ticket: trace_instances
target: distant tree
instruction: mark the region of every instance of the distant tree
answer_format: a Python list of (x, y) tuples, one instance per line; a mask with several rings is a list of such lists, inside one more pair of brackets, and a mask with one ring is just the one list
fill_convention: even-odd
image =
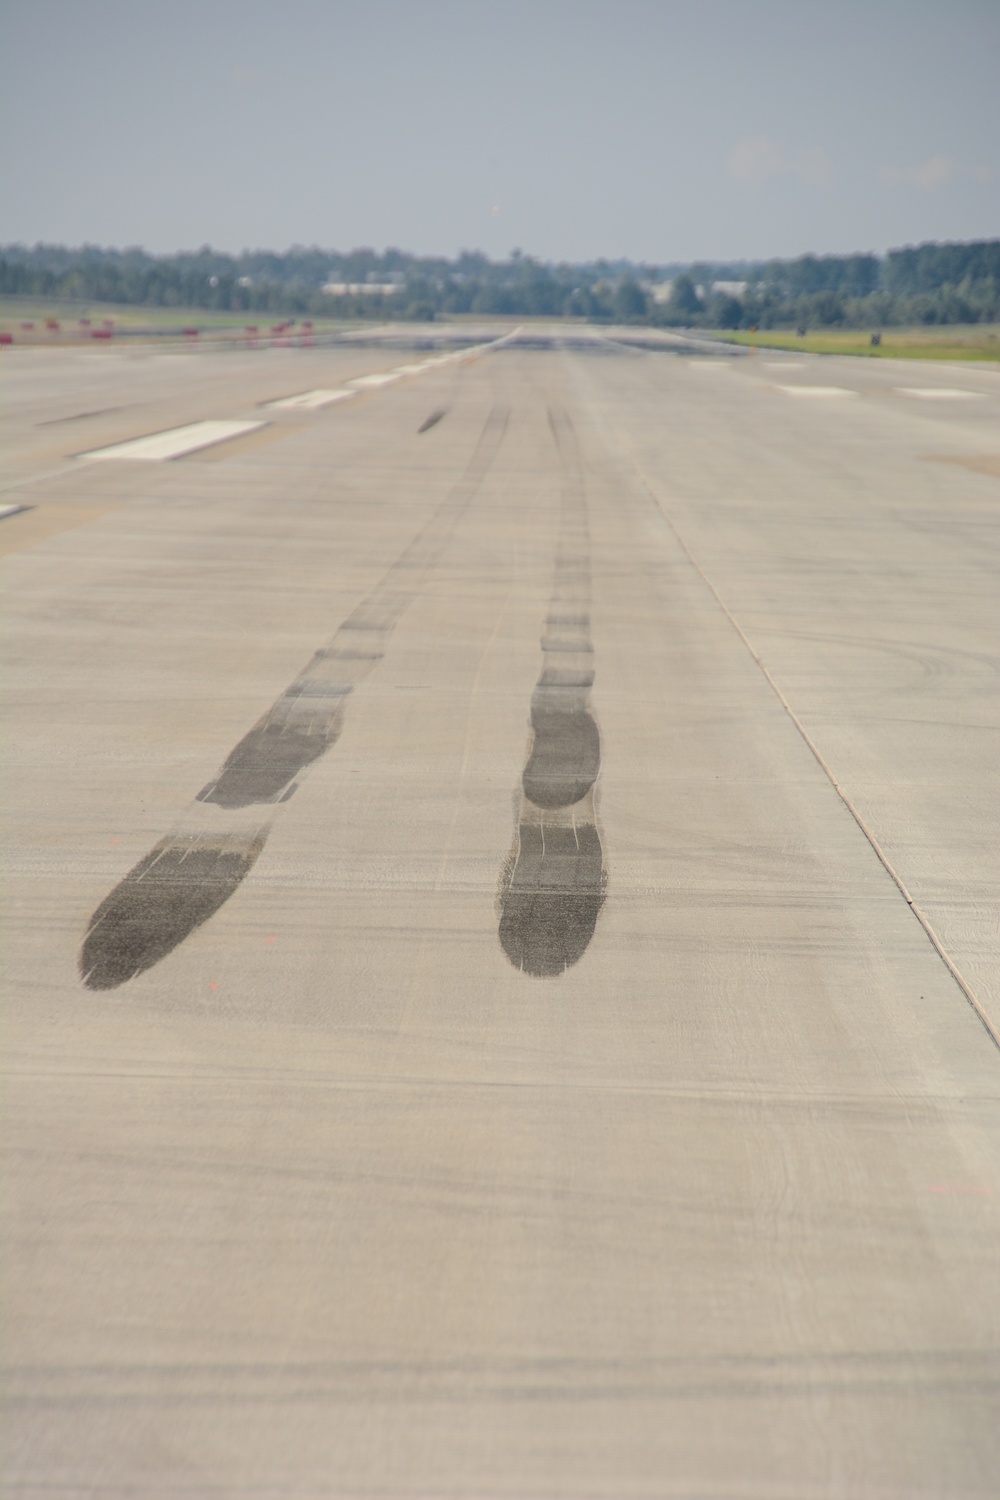
[[(205, 247), (155, 257), (138, 248), (14, 244), (0, 247), (0, 292), (13, 295), (177, 308), (204, 307), (268, 316), (308, 314), (374, 318), (404, 315), (409, 307), (431, 308), (435, 314), (495, 313), (684, 325), (706, 320), (718, 326), (756, 325), (762, 328), (839, 325), (881, 328), (905, 323), (1000, 322), (1000, 240), (925, 245), (890, 251), (886, 257), (805, 255), (789, 261), (711, 263), (641, 267), (622, 259), (553, 265), (514, 249), (508, 259), (494, 262), (479, 251), (464, 251), (454, 260), (363, 247), (346, 253), (297, 245), (283, 251), (249, 250), (236, 257)], [(321, 289), (329, 282), (376, 285), (391, 279), (403, 286), (390, 303), (374, 293), (332, 298)], [(709, 297), (705, 308), (695, 287), (721, 281), (747, 283), (739, 298)], [(665, 285), (674, 278), (668, 302), (653, 302), (643, 294), (641, 281)]]
[(434, 305), (428, 300), (416, 300), (407, 305), (402, 315), (406, 319), (411, 321), (428, 322), (435, 320), (436, 312)]
[(615, 316), (622, 322), (638, 322), (646, 319), (649, 309), (649, 302), (646, 294), (634, 279), (627, 278), (620, 282), (614, 293), (613, 306)]
[(725, 294), (717, 294), (709, 299), (706, 311), (706, 316), (709, 326), (722, 329), (734, 329), (739, 328), (744, 319), (744, 306), (738, 298)]
[(702, 304), (693, 281), (689, 275), (682, 274), (673, 281), (666, 307), (667, 317), (680, 322), (688, 322), (697, 317), (702, 311)]

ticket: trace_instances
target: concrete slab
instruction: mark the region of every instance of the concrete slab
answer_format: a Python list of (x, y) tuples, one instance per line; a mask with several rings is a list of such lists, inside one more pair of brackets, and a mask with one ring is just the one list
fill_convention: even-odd
[[(999, 1467), (1000, 1120), (993, 774), (998, 713), (991, 475), (922, 461), (929, 448), (986, 453), (991, 404), (888, 401), (896, 372), (833, 375), (872, 396), (838, 409), (781, 400), (745, 360), (711, 384), (675, 354), (546, 346), (544, 332), (467, 363), (455, 360), (292, 425), (282, 441), (203, 464), (81, 466), (31, 487), (39, 508), (114, 505), (68, 529), (38, 534), (7, 560), (7, 1212), (5, 1348), (9, 1494), (660, 1496), (989, 1496)], [(208, 377), (186, 394), (240, 421), (264, 385), (249, 354), (229, 356), (230, 404)], [(342, 385), (366, 369), (279, 350), (283, 391)], [(119, 924), (96, 941), (144, 958), (95, 988), (80, 951), (101, 907)], [(850, 811), (867, 823), (984, 1009), (979, 1017)], [(53, 408), (40, 377), (15, 429), (23, 479), (44, 473), (32, 420)], [(47, 357), (63, 411), (83, 410), (84, 366)], [(511, 890), (534, 946), (503, 941)], [(175, 419), (181, 391), (150, 386), (149, 405)], [(523, 953), (560, 951), (569, 965), (533, 973)], [(100, 402), (126, 403), (125, 367)]]

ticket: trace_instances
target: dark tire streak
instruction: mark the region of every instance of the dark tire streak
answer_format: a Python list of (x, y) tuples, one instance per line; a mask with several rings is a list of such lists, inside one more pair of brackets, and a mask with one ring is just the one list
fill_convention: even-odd
[(518, 854), (501, 902), (499, 941), (512, 964), (535, 977), (557, 977), (581, 958), (591, 941), (604, 897), (603, 848), (596, 827), (588, 823), (575, 828), (544, 828), (523, 824), (519, 827)]
[(330, 704), (294, 719), (289, 709), (303, 697), (289, 689), (236, 746), (225, 761), (219, 777), (200, 792), (197, 800), (232, 809), (287, 800), (290, 787), (300, 773), (324, 754), (337, 741), (343, 725), (343, 698), (350, 689), (345, 686), (338, 691)]
[(539, 701), (537, 688), (531, 714), (533, 741), (530, 755), (522, 776), (524, 794), (539, 808), (552, 809), (569, 807), (583, 798), (595, 783), (600, 766), (600, 739), (597, 725), (589, 710), (554, 707), (548, 694)]
[(448, 407), (437, 409), (430, 414), (417, 429), (418, 435), (426, 432), (441, 422), (448, 413)]
[(223, 840), (213, 837), (166, 838), (154, 847), (114, 889), (93, 914), (80, 956), (80, 970), (86, 986), (95, 990), (113, 989), (156, 964), (210, 917), (227, 901), (253, 866), (264, 846), (267, 832), (263, 829), (257, 838)]
[(582, 470), (574, 431), (566, 417), (550, 412), (550, 426), (565, 467), (553, 591), (541, 641), (543, 666), (531, 700), (532, 743), (522, 777), (522, 799), (514, 850), (500, 878), (498, 941), (512, 964), (533, 977), (557, 977), (582, 958), (594, 933), (606, 886), (603, 848), (593, 808), (593, 793), (600, 768), (600, 733), (588, 701), (594, 677), (589, 611), (590, 589), (589, 538)]
[[(217, 777), (199, 792), (179, 830), (163, 839), (130, 871), (93, 913), (78, 962), (83, 982), (91, 989), (112, 989), (155, 965), (222, 907), (249, 872), (261, 852), (279, 806), (296, 792), (299, 776), (335, 743), (342, 729), (347, 698), (383, 656), (391, 632), (436, 563), (494, 461), (506, 431), (507, 407), (493, 406), (462, 475), (421, 530), (333, 636), (228, 755)], [(226, 814), (253, 807), (271, 808), (263, 824), (226, 825), (224, 832), (205, 833), (198, 822), (211, 814), (198, 805), (211, 804)]]

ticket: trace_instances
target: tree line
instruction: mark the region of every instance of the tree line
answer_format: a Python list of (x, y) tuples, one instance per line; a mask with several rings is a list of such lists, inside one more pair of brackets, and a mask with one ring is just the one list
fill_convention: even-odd
[[(862, 326), (1000, 321), (1000, 240), (965, 243), (931, 243), (889, 251), (886, 255), (804, 256), (787, 260), (650, 266), (622, 260), (551, 264), (514, 250), (506, 260), (492, 261), (481, 252), (464, 252), (453, 259), (363, 248), (346, 253), (296, 246), (285, 252), (247, 251), (236, 257), (209, 248), (158, 257), (139, 249), (8, 245), (0, 248), (0, 293), (28, 297), (263, 314), (426, 319), (454, 314), (565, 317), (652, 325), (721, 327)], [(349, 288), (334, 296), (322, 289), (330, 283)]]

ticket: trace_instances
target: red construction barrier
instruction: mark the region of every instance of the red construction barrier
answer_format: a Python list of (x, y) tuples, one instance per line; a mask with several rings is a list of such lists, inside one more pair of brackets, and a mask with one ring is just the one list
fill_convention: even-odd
[(112, 329), (103, 328), (92, 328), (90, 334), (91, 338), (102, 340), (110, 340), (112, 337)]
[(60, 327), (59, 321), (50, 318), (45, 320), (45, 326), (47, 330), (54, 331), (58, 331)]
[(91, 319), (89, 318), (81, 317), (79, 320), (79, 326), (84, 327), (89, 327), (91, 324)]
[(14, 341), (13, 339), (13, 335), (9, 333), (0, 333), (0, 346), (12, 345)]
[(188, 338), (197, 338), (199, 334), (198, 328), (194, 327), (187, 327), (182, 330), (183, 335)]
[(33, 322), (23, 322), (19, 325), (22, 331), (29, 331), (33, 330), (35, 326)]

